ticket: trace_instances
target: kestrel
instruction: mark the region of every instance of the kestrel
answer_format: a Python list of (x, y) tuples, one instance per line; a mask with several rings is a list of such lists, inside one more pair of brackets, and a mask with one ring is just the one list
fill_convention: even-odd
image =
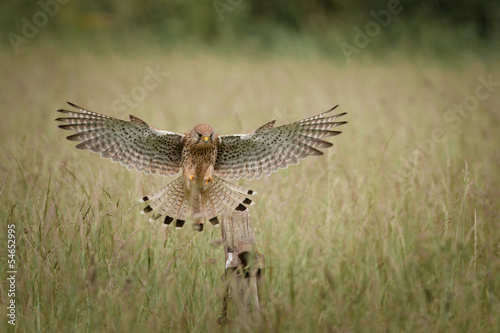
[(348, 122), (335, 120), (347, 113), (329, 115), (337, 106), (318, 115), (292, 123), (274, 127), (275, 119), (246, 134), (222, 135), (215, 134), (213, 127), (207, 124), (198, 124), (190, 131), (183, 134), (156, 129), (137, 117), (130, 115), (130, 121), (122, 120), (92, 112), (69, 102), (67, 103), (79, 111), (57, 110), (68, 116), (55, 119), (64, 123), (60, 128), (78, 132), (66, 138), (71, 141), (80, 141), (76, 148), (87, 149), (122, 165), (146, 174), (174, 175), (182, 170), (181, 175), (162, 188), (143, 197), (139, 201), (151, 203), (140, 212), (146, 214), (153, 211), (150, 222), (162, 217), (165, 225), (169, 225), (174, 221), (177, 228), (183, 227), (187, 217), (191, 216), (194, 220), (194, 230), (203, 230), (203, 223), (207, 219), (214, 225), (218, 224), (218, 217), (229, 209), (241, 211), (248, 210), (247, 206), (255, 203), (246, 196), (257, 193), (227, 180), (260, 178), (293, 164), (298, 164), (300, 159), (310, 156), (319, 156), (325, 154), (319, 149), (332, 147), (332, 143), (322, 140), (322, 138), (336, 136), (342, 132), (333, 129)]

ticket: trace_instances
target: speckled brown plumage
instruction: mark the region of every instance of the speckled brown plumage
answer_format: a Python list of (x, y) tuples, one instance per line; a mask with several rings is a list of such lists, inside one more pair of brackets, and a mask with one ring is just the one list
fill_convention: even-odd
[(319, 149), (330, 147), (334, 144), (321, 139), (342, 133), (331, 129), (347, 123), (335, 120), (347, 113), (329, 115), (336, 107), (316, 116), (274, 128), (275, 121), (268, 122), (251, 133), (231, 135), (217, 135), (209, 124), (198, 124), (190, 131), (183, 134), (160, 130), (152, 127), (142, 120), (131, 115), (129, 122), (92, 112), (68, 102), (73, 107), (79, 111), (57, 110), (68, 116), (55, 119), (64, 123), (60, 128), (78, 132), (66, 138), (71, 141), (80, 141), (76, 148), (90, 150), (125, 166), (147, 174), (173, 175), (182, 170), (182, 175), (178, 177), (161, 189), (145, 196), (140, 200), (151, 202), (142, 210), (142, 214), (152, 212), (151, 222), (161, 218), (166, 226), (175, 221), (176, 227), (182, 227), (188, 217), (194, 218), (194, 229), (202, 231), (204, 222), (207, 218), (213, 225), (218, 223), (217, 217), (228, 209), (245, 210), (254, 202), (246, 196), (256, 192), (224, 180), (242, 178), (251, 179), (269, 175), (291, 164), (298, 164), (299, 160), (309, 156), (324, 155)]

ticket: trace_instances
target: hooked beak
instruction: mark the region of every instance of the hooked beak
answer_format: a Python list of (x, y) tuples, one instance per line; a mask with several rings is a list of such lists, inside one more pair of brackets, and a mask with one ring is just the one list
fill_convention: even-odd
[(203, 138), (202, 136), (202, 141), (206, 144), (208, 144), (210, 138), (205, 136)]

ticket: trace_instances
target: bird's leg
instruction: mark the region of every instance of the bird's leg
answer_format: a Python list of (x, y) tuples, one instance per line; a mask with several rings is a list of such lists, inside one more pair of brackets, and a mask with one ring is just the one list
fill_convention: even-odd
[(214, 182), (213, 178), (209, 176), (210, 177), (205, 178), (205, 186), (206, 186), (211, 182), (213, 183)]
[(187, 183), (191, 182), (195, 182), (197, 178), (196, 173), (194, 168), (188, 168), (190, 169), (185, 169), (183, 172), (185, 178)]
[(190, 190), (192, 185), (196, 182), (197, 178), (195, 174), (195, 170), (187, 169), (185, 169), (183, 173), (184, 173), (184, 176), (186, 184), (188, 190)]
[(210, 184), (208, 183), (213, 183), (214, 181), (212, 177), (212, 173), (214, 168), (213, 165), (210, 165), (206, 170), (204, 176), (204, 184), (205, 188)]

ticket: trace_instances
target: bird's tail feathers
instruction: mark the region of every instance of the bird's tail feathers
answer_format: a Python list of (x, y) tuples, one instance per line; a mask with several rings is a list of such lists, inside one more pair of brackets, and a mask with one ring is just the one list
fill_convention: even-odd
[(206, 190), (202, 191), (193, 190), (189, 193), (189, 197), (186, 197), (186, 189), (183, 176), (180, 176), (162, 188), (140, 199), (141, 202), (151, 201), (149, 205), (142, 210), (140, 214), (146, 214), (154, 211), (150, 218), (150, 223), (163, 217), (163, 222), (166, 227), (174, 221), (177, 228), (181, 228), (184, 224), (187, 217), (190, 215), (194, 220), (193, 228), (198, 231), (203, 231), (204, 221), (208, 219), (214, 226), (219, 224), (218, 216), (230, 210), (245, 211), (248, 205), (253, 205), (255, 202), (246, 196), (256, 194), (256, 192), (238, 185), (229, 182), (217, 176), (213, 175), (213, 181)]
[(144, 208), (141, 212), (142, 215), (154, 211), (149, 220), (151, 223), (163, 217), (163, 222), (165, 226), (170, 225), (175, 219), (175, 227), (180, 228), (184, 225), (188, 211), (187, 201), (185, 197), (185, 188), (183, 176), (180, 176), (162, 188), (152, 193), (147, 195), (140, 199), (141, 202), (151, 201), (149, 205)]

